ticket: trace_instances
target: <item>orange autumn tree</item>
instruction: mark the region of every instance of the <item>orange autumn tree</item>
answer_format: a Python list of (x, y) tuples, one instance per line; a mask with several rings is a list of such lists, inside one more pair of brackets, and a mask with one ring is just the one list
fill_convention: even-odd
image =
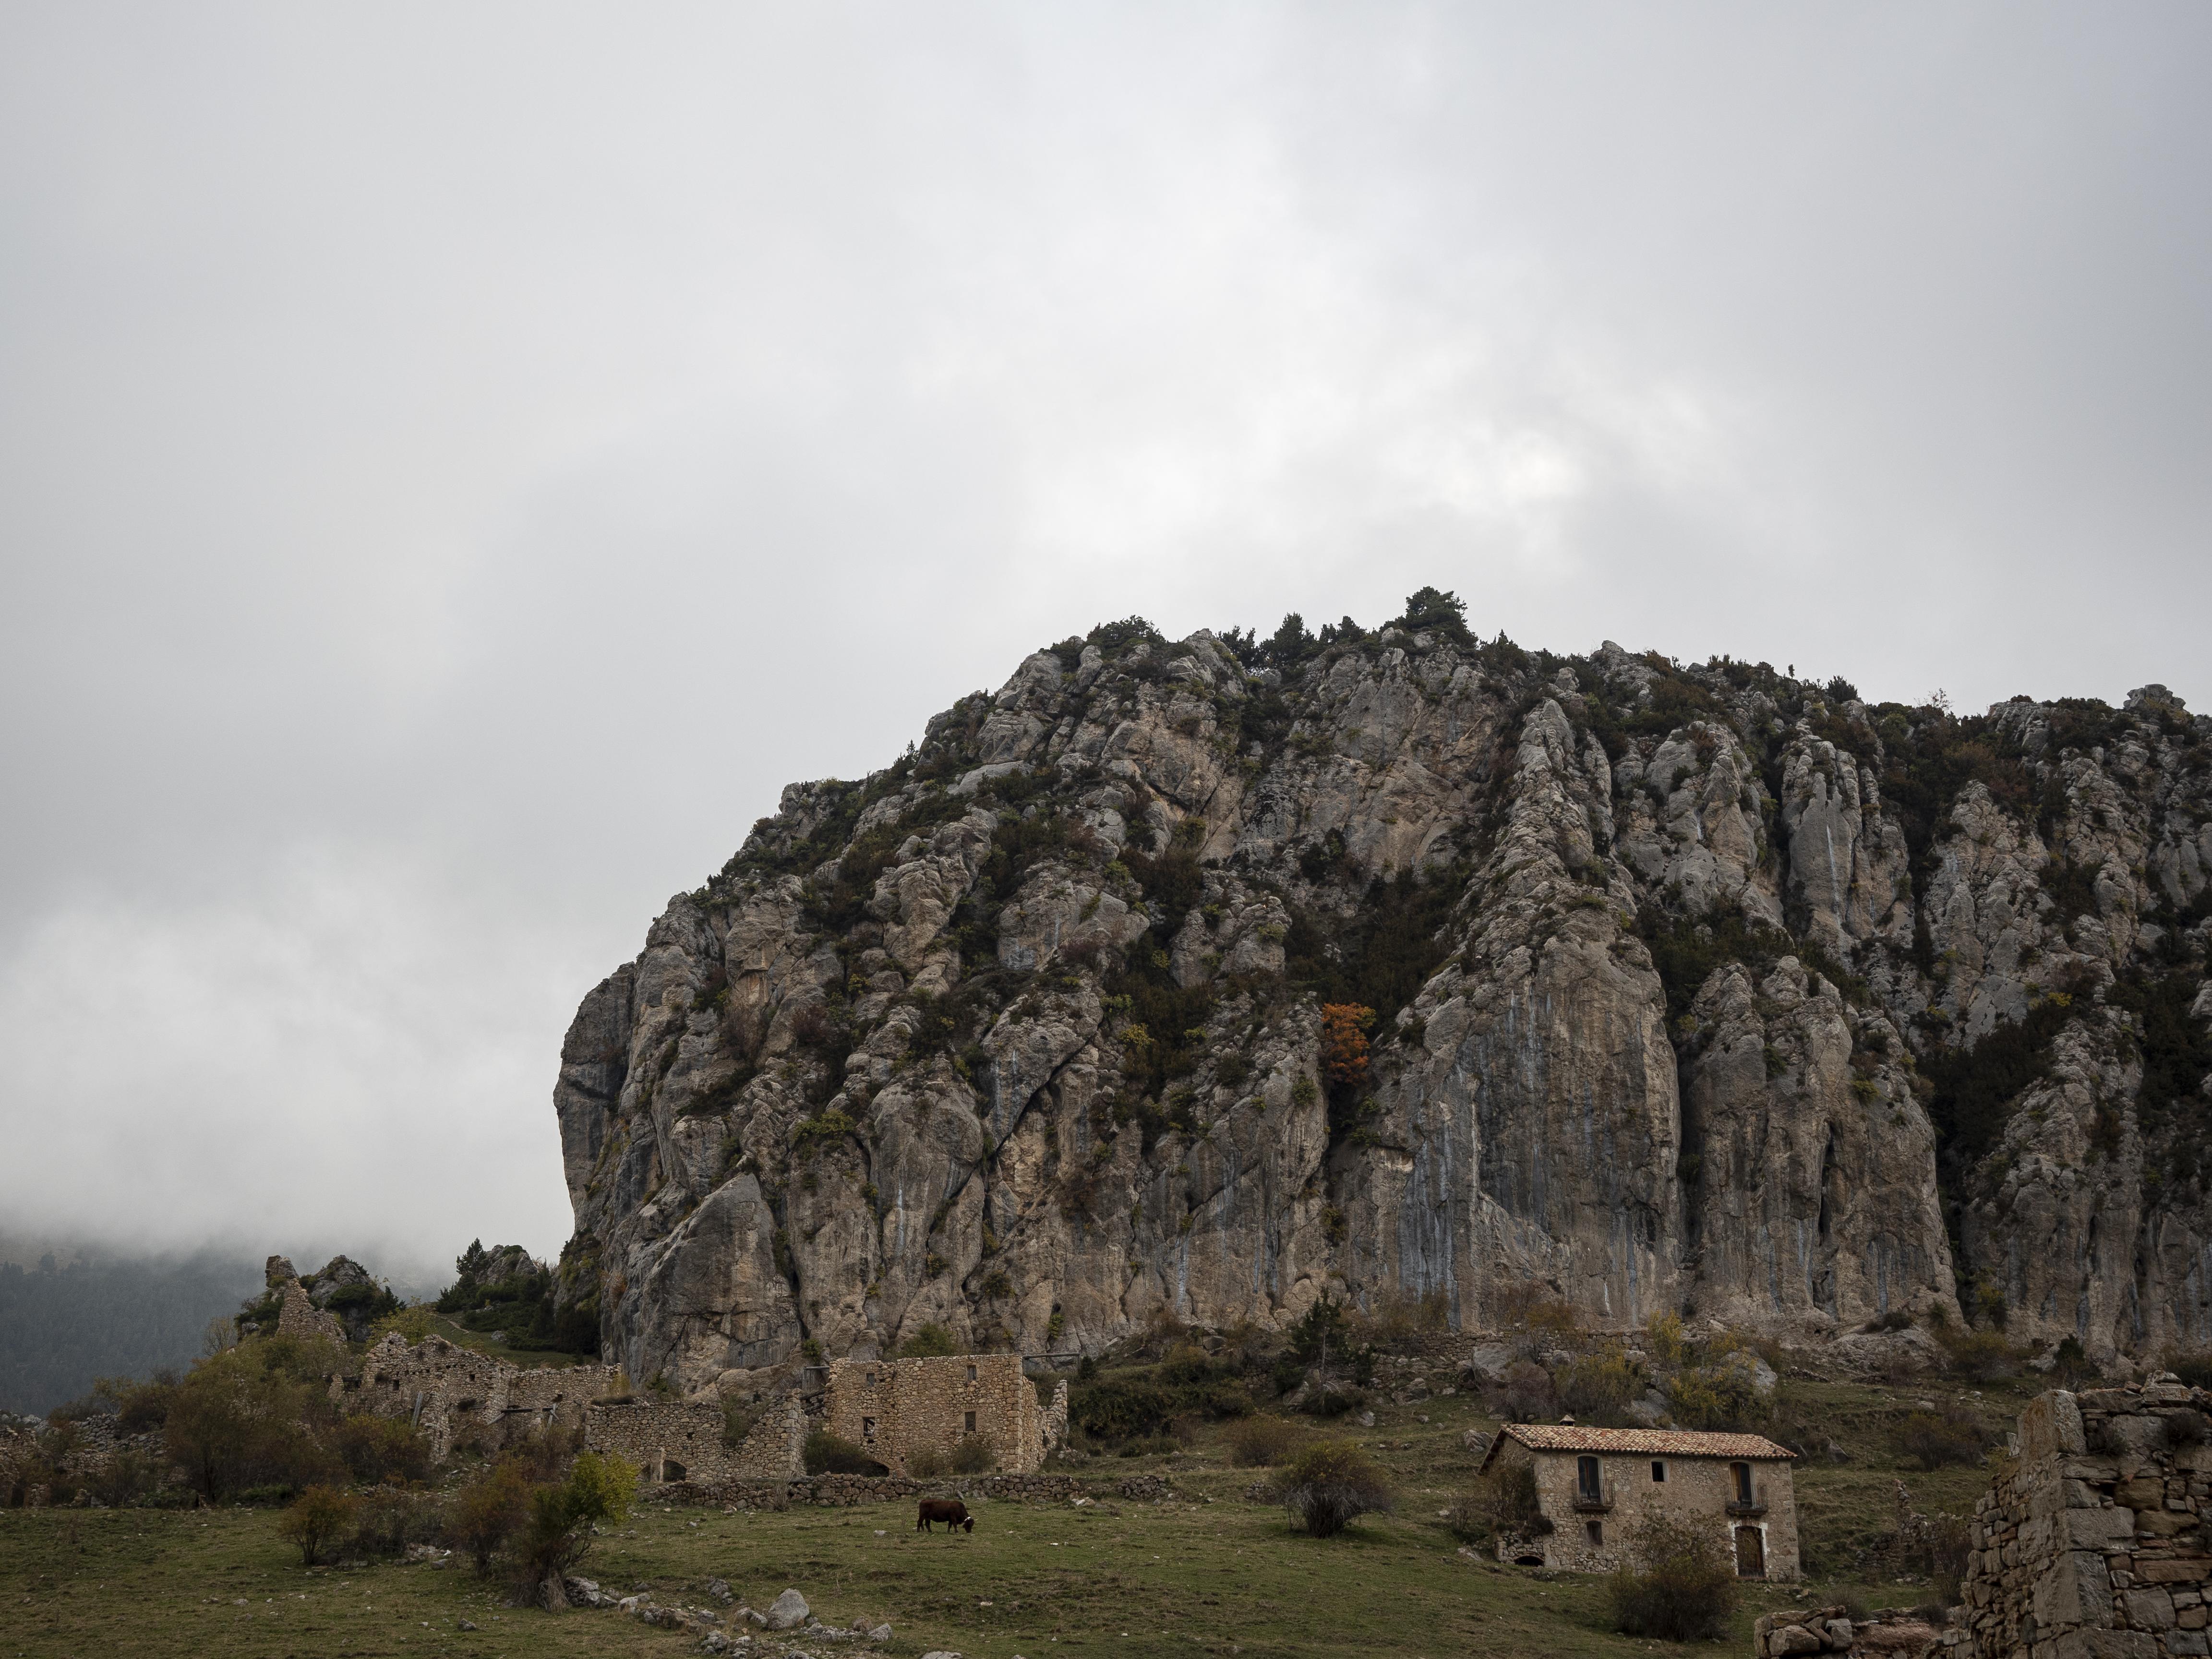
[(1320, 1058), (1323, 1077), (1332, 1098), (1340, 1102), (1352, 1097), (1365, 1084), (1370, 1046), (1366, 1034), (1376, 1017), (1373, 1009), (1358, 1004), (1325, 1004), (1321, 1010), (1322, 1024), (1320, 1042)]

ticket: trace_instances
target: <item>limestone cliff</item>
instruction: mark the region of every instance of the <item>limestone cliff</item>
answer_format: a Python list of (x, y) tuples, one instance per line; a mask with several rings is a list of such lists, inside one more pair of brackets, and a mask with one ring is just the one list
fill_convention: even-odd
[[(974, 1344), (1093, 1350), (1164, 1311), (1194, 1322), (1283, 1323), (1322, 1294), (1435, 1298), (1455, 1324), (1479, 1325), (1535, 1285), (1616, 1325), (1684, 1306), (1742, 1325), (1815, 1334), (1901, 1308), (2008, 1316), (2014, 1332), (2130, 1349), (2212, 1335), (2212, 1224), (2200, 1197), (2212, 867), (2212, 724), (2151, 687), (2126, 707), (2018, 700), (1978, 718), (1883, 705), (1733, 661), (1690, 667), (1613, 647), (1571, 659), (1469, 638), (1449, 596), (1424, 591), (1396, 625), (1167, 640), (1132, 621), (1031, 655), (997, 694), (963, 699), (896, 764), (860, 781), (793, 785), (719, 875), (669, 902), (639, 956), (587, 995), (566, 1039), (556, 1099), (577, 1231), (560, 1268), (564, 1304), (598, 1314), (610, 1359), (691, 1390), (790, 1364), (810, 1340), (828, 1358), (870, 1353), (934, 1321)], [(1364, 1072), (1347, 1015), (1325, 1033), (1324, 1005), (1373, 1010)]]

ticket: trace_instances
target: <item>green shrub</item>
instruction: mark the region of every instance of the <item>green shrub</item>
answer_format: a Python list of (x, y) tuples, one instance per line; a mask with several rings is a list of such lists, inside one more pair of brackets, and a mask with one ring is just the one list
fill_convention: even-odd
[(733, 1450), (742, 1446), (754, 1426), (754, 1415), (748, 1407), (733, 1397), (722, 1401), (723, 1425), (721, 1438), (724, 1448)]
[(1554, 1525), (1541, 1511), (1533, 1465), (1510, 1463), (1480, 1478), (1455, 1498), (1446, 1517), (1447, 1528), (1463, 1541), (1480, 1545), (1498, 1538), (1528, 1538), (1552, 1533)]
[[(2051, 1375), (2053, 1382), (2061, 1387), (2071, 1389), (2100, 1379), (2101, 1372), (2076, 1336), (2068, 1335), (2057, 1344)], [(2206, 1374), (2212, 1376), (2212, 1366), (2207, 1366)]]
[(957, 1339), (946, 1326), (933, 1322), (923, 1325), (903, 1341), (896, 1352), (899, 1357), (912, 1358), (946, 1357), (960, 1352)]
[(1352, 1521), (1366, 1513), (1387, 1513), (1393, 1508), (1393, 1495), (1382, 1473), (1360, 1448), (1346, 1441), (1322, 1441), (1306, 1447), (1276, 1476), (1275, 1487), (1288, 1512), (1312, 1537), (1323, 1538), (1340, 1534)]
[(542, 1595), (549, 1607), (565, 1605), (560, 1595), (560, 1578), (587, 1553), (599, 1525), (616, 1523), (626, 1516), (635, 1498), (636, 1474), (625, 1462), (587, 1451), (578, 1457), (566, 1481), (536, 1486), (530, 1493), (526, 1516), (513, 1543), (515, 1589), (520, 1601)]
[(990, 1441), (981, 1435), (970, 1433), (963, 1437), (954, 1448), (948, 1460), (949, 1469), (954, 1474), (971, 1475), (987, 1473), (995, 1466), (997, 1460), (996, 1449)]
[(1233, 1464), (1238, 1467), (1270, 1467), (1281, 1461), (1305, 1441), (1305, 1432), (1298, 1425), (1281, 1418), (1270, 1415), (1253, 1415), (1234, 1424), (1224, 1437)]
[(1508, 1423), (1526, 1423), (1553, 1418), (1559, 1414), (1557, 1388), (1552, 1375), (1541, 1366), (1527, 1360), (1518, 1360), (1510, 1365), (1494, 1390), (1492, 1403), (1498, 1413)]
[(907, 1455), (904, 1461), (908, 1475), (915, 1479), (931, 1480), (940, 1478), (949, 1472), (949, 1461), (943, 1452), (933, 1448), (923, 1448)]
[(1604, 1426), (1623, 1426), (1627, 1423), (1626, 1407), (1644, 1392), (1644, 1375), (1620, 1348), (1604, 1348), (1577, 1358), (1562, 1368), (1556, 1377), (1560, 1404), (1581, 1421)]
[(1709, 1532), (1654, 1516), (1641, 1524), (1631, 1534), (1633, 1559), (1643, 1563), (1640, 1570), (1625, 1569), (1613, 1575), (1608, 1588), (1614, 1627), (1626, 1635), (1677, 1642), (1721, 1638), (1735, 1609), (1738, 1590), (1734, 1569), (1719, 1539)]
[(2185, 1383), (2193, 1388), (2212, 1389), (2212, 1350), (2171, 1352), (2166, 1356), (2165, 1365)]
[(352, 1530), (359, 1507), (357, 1501), (325, 1484), (310, 1485), (288, 1509), (277, 1525), (281, 1534), (301, 1551), (303, 1565), (317, 1565), (325, 1559), (325, 1551)]
[(2020, 1352), (1999, 1329), (1959, 1330), (1955, 1326), (1938, 1327), (1937, 1338), (1946, 1352), (1951, 1370), (1969, 1381), (1984, 1383), (2013, 1375), (2017, 1367)]
[(407, 1480), (421, 1480), (428, 1477), (431, 1461), (430, 1443), (413, 1425), (403, 1419), (357, 1413), (343, 1419), (332, 1434), (336, 1449), (356, 1481), (377, 1483), (394, 1475)]
[(804, 1448), (804, 1462), (808, 1474), (869, 1474), (883, 1473), (883, 1466), (862, 1447), (825, 1429), (817, 1429), (807, 1437)]
[(1772, 1416), (1771, 1404), (1759, 1390), (1753, 1357), (1739, 1350), (1724, 1355), (1717, 1362), (1680, 1372), (1668, 1383), (1668, 1393), (1671, 1412), (1681, 1426), (1704, 1431), (1753, 1431), (1764, 1426)]
[(532, 1486), (527, 1467), (520, 1458), (505, 1455), (459, 1491), (446, 1516), (445, 1534), (448, 1545), (469, 1556), (479, 1576), (489, 1574), (493, 1560), (521, 1523), (529, 1506)]
[(351, 1553), (368, 1558), (396, 1558), (403, 1555), (410, 1545), (430, 1543), (440, 1535), (444, 1521), (437, 1499), (429, 1492), (408, 1491), (396, 1486), (383, 1485), (373, 1488), (360, 1498), (357, 1519), (349, 1548)]
[(1931, 1471), (1950, 1464), (1971, 1464), (1979, 1459), (1990, 1441), (1981, 1421), (1964, 1407), (1953, 1403), (1935, 1411), (1915, 1410), (1896, 1429), (1894, 1438), (1900, 1455), (1917, 1462), (1922, 1468)]

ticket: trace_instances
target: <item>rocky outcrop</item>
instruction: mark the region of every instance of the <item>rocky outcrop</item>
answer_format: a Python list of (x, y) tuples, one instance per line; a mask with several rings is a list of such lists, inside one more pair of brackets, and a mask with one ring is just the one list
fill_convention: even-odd
[[(555, 1101), (577, 1231), (558, 1272), (563, 1304), (597, 1313), (609, 1359), (685, 1390), (780, 1396), (810, 1342), (823, 1358), (872, 1355), (932, 1323), (969, 1346), (1091, 1352), (1158, 1317), (1283, 1326), (1322, 1297), (1425, 1299), (1470, 1329), (1535, 1287), (1618, 1326), (1680, 1307), (1777, 1332), (1838, 1332), (1893, 1310), (2008, 1310), (2018, 1332), (2110, 1352), (2212, 1335), (2212, 1281), (2192, 1148), (2203, 1115), (2201, 990), (2212, 860), (2211, 726), (2152, 687), (2125, 708), (2014, 702), (1974, 720), (1883, 705), (1734, 662), (1690, 669), (1613, 647), (1571, 659), (1470, 641), (1445, 609), (1380, 630), (1164, 639), (1128, 623), (1030, 656), (1003, 688), (940, 714), (906, 758), (862, 781), (793, 785), (719, 875), (669, 902), (639, 955), (587, 995), (565, 1041)], [(1325, 1036), (1325, 1004), (1370, 1010), (1365, 1059)]]

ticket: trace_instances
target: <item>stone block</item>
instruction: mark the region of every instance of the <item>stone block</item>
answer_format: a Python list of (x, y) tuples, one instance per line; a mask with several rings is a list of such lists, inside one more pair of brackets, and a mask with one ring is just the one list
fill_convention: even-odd
[(2148, 1584), (2198, 1583), (2212, 1575), (2212, 1559), (2193, 1557), (2169, 1559), (2137, 1560), (2135, 1568), (2136, 1577)]
[(2095, 1548), (2108, 1552), (2114, 1544), (2124, 1544), (2136, 1532), (2136, 1515), (2132, 1510), (2117, 1505), (2108, 1509), (2067, 1510), (2060, 1516), (2057, 1536), (2063, 1547), (2075, 1549)]
[(2120, 1598), (2130, 1629), (2157, 1631), (2171, 1628), (2175, 1623), (2175, 1611), (2170, 1593), (2162, 1588), (2153, 1587), (2127, 1590)]
[(2136, 1530), (2140, 1535), (2150, 1538), (2172, 1538), (2196, 1529), (2199, 1524), (2198, 1518), (2191, 1514), (2160, 1508), (2139, 1511), (2136, 1520)]
[[(2106, 1629), (2080, 1629), (2061, 1632), (2051, 1644), (2051, 1659), (2160, 1659), (2158, 1640), (2149, 1633)], [(2037, 1644), (2036, 1653), (2042, 1654), (2042, 1644)]]
[(2203, 1656), (2212, 1652), (2212, 1643), (2208, 1643), (2205, 1632), (2201, 1630), (2177, 1630), (2166, 1632), (2162, 1641), (2166, 1653), (2174, 1656)]
[(2082, 1420), (2074, 1395), (2060, 1389), (2039, 1395), (2022, 1413), (2019, 1421), (2022, 1462), (2028, 1465), (2058, 1455), (2083, 1454), (2087, 1449)]
[(2074, 1552), (2060, 1556), (2053, 1569), (2035, 1583), (2032, 1600), (2033, 1613), (2039, 1626), (2107, 1626), (2112, 1622), (2112, 1590), (2106, 1563), (2100, 1555), (2086, 1552)]

